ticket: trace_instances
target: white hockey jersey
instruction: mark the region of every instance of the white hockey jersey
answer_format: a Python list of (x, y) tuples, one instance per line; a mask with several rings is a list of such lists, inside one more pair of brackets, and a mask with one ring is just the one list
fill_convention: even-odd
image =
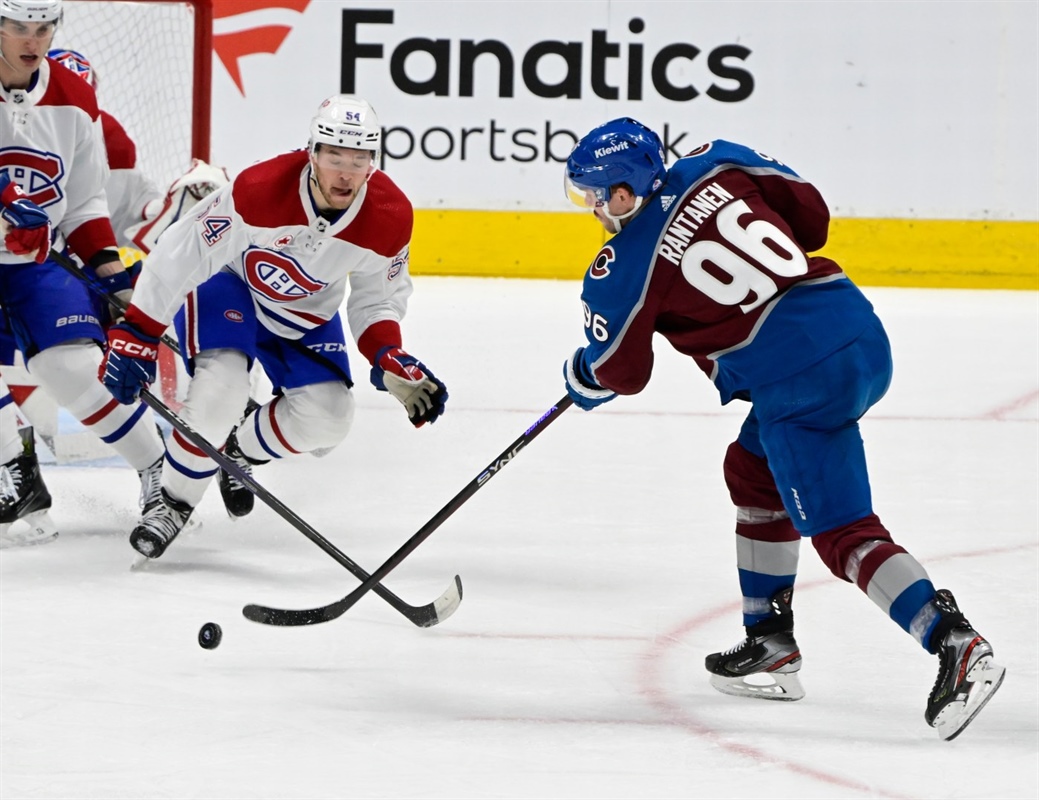
[(132, 230), (146, 218), (144, 212), (149, 202), (162, 199), (163, 195), (151, 180), (137, 166), (136, 146), (119, 121), (102, 109), (100, 113), (110, 175), (105, 189), (108, 202), (111, 223), (120, 247), (137, 247), (132, 238)]
[[(72, 72), (44, 59), (29, 90), (0, 88), (0, 170), (21, 186), (31, 200), (47, 212), (55, 229), (61, 233), (72, 249), (83, 261), (87, 261), (101, 249), (116, 247), (104, 189), (109, 174), (96, 98), (92, 89)], [(9, 253), (0, 242), (0, 263), (23, 263), (26, 258)]]
[(258, 319), (270, 332), (294, 340), (329, 320), (342, 306), (348, 286), (347, 319), (355, 341), (375, 322), (402, 320), (413, 287), (407, 265), (414, 210), (404, 194), (384, 172), (374, 172), (345, 213), (334, 224), (317, 214), (308, 189), (310, 170), (308, 153), (299, 150), (253, 165), (200, 206), (201, 210), (178, 221), (166, 230), (151, 253), (134, 292), (133, 307), (157, 322), (167, 325), (193, 289), (221, 270), (233, 272), (249, 287)]

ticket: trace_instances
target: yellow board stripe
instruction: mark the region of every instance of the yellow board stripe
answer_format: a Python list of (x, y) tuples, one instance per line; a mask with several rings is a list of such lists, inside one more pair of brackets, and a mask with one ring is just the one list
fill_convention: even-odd
[[(941, 288), (981, 288), (1039, 290), (1039, 222), (881, 219), (840, 218), (832, 220), (828, 245), (819, 253), (835, 259), (860, 285)], [(416, 210), (415, 229), (412, 240), (411, 271), (416, 274), (557, 279), (580, 279), (591, 260), (607, 238), (602, 227), (587, 213)]]

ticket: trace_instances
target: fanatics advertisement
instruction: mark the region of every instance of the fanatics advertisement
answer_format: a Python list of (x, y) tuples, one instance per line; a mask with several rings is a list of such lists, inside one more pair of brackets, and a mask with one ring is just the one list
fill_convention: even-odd
[(235, 173), (257, 160), (306, 145), (308, 122), (322, 99), (337, 92), (358, 93), (373, 103), (384, 131), (382, 166), (422, 209), (566, 211), (561, 167), (577, 138), (604, 120), (630, 115), (656, 129), (664, 141), (668, 163), (712, 138), (732, 139), (779, 158), (822, 189), (836, 217), (1039, 220), (1037, 149), (1037, 4), (1016, 2), (898, 3), (634, 2), (615, 0), (558, 0), (554, 2), (351, 2), (347, 0), (251, 0), (215, 3), (212, 160)]

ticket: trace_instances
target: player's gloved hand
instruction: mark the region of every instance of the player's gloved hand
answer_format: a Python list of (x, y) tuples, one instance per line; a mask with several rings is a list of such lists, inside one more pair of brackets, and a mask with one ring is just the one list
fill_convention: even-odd
[(615, 392), (599, 386), (594, 380), (585, 364), (584, 353), (585, 348), (581, 347), (565, 362), (563, 372), (565, 378), (567, 391), (575, 404), (584, 410), (588, 411), (613, 399), (617, 396)]
[(121, 321), (132, 300), (134, 275), (134, 267), (139, 275), (141, 261), (129, 268), (121, 268), (117, 271), (109, 275), (103, 276), (98, 275), (94, 269), (88, 266), (83, 269), (90, 273), (91, 280), (109, 297), (109, 317), (111, 321), (116, 322)]
[(11, 181), (5, 174), (0, 176), (0, 217), (5, 246), (12, 254), (30, 257), (38, 263), (42, 263), (48, 258), (51, 242), (51, 227), (49, 217), (45, 211), (29, 199), (18, 184)]
[(371, 382), (379, 391), (387, 391), (403, 404), (413, 425), (418, 428), (427, 422), (434, 423), (444, 412), (448, 394), (445, 386), (425, 365), (396, 346), (387, 346), (378, 351), (371, 372)]
[(142, 389), (156, 380), (159, 337), (151, 336), (132, 324), (122, 322), (111, 327), (108, 332), (108, 347), (99, 369), (99, 379), (120, 403), (129, 404), (135, 401)]

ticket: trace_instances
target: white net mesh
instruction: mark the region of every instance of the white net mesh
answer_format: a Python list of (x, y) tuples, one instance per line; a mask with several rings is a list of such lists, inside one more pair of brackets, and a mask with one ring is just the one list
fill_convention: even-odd
[(63, 21), (58, 27), (52, 47), (76, 50), (89, 60), (98, 78), (97, 92), (100, 106), (119, 120), (136, 144), (139, 167), (163, 190), (189, 167), (191, 158), (194, 31), (194, 7), (188, 2), (132, 2), (120, 0), (65, 0)]

